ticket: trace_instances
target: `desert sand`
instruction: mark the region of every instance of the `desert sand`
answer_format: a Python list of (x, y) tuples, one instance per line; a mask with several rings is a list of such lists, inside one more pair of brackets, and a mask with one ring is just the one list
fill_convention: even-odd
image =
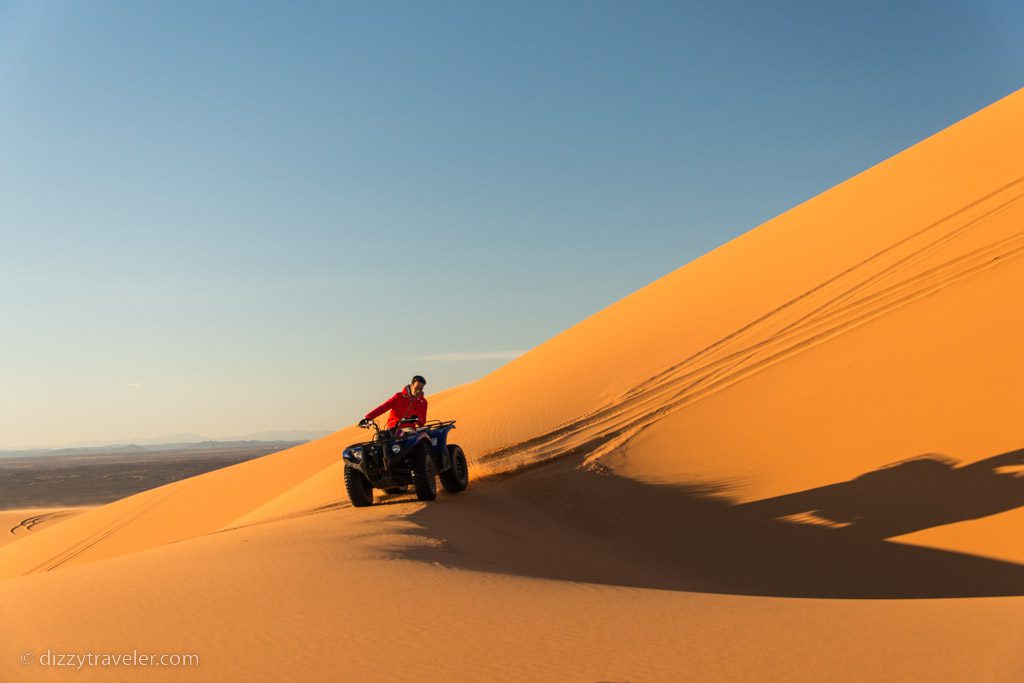
[[(408, 495), (382, 497), (373, 508), (351, 509), (341, 483), (340, 449), (366, 434), (351, 426), (321, 440), (146, 491), (60, 520), (0, 547), (0, 679), (59, 677), (66, 672), (18, 660), (23, 651), (198, 653), (202, 679), (439, 680), (1023, 680), (1024, 676), (1024, 421), (1022, 344), (1024, 285), (1024, 90), (1020, 90), (650, 284), (473, 383), (431, 396), (431, 417), (459, 420), (452, 437), (470, 457), (470, 489), (424, 505)], [(196, 669), (92, 667), (77, 675), (162, 678), (197, 677)]]

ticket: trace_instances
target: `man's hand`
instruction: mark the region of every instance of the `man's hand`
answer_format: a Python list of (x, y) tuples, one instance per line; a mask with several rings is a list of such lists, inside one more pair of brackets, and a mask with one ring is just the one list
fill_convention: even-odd
[(370, 426), (373, 422), (372, 420), (365, 418), (361, 420), (360, 420), (358, 424), (358, 426), (362, 428), (366, 428)]

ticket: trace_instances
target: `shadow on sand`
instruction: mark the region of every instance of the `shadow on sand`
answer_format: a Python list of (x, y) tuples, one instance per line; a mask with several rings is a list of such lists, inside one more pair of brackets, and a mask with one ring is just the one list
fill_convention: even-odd
[[(581, 458), (567, 458), (513, 474), (472, 483), (468, 491), (453, 496), (440, 492), (438, 500), (411, 515), (421, 533), (440, 541), (436, 548), (396, 548), (401, 557), (464, 568), (533, 577), (672, 590), (787, 597), (844, 598), (935, 598), (1024, 595), (1024, 565), (892, 542), (884, 539), (929, 527), (982, 517), (1024, 505), (1024, 478), (1006, 470), (1024, 465), (1023, 449), (959, 467), (941, 456), (927, 455), (861, 475), (854, 480), (739, 505), (727, 497), (725, 487), (646, 484), (612, 474), (578, 468)], [(803, 514), (818, 523), (801, 523), (780, 518)]]

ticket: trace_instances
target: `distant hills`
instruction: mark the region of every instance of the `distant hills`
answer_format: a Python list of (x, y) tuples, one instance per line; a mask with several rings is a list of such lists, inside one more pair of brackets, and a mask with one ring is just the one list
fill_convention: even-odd
[[(185, 433), (142, 439), (135, 438), (121, 441), (145, 446), (154, 445), (195, 443), (206, 442), (277, 441), (311, 441), (331, 434), (333, 430), (314, 431), (296, 430), (280, 430), (278, 431), (266, 431), (236, 436), (220, 437), (215, 438), (191, 433)], [(85, 444), (90, 446), (100, 444)]]
[(294, 445), (315, 440), (331, 434), (331, 431), (315, 431), (288, 430), (284, 431), (268, 431), (219, 439), (215, 439), (192, 433), (184, 433), (141, 439), (131, 439), (116, 443), (104, 443), (94, 442), (77, 446), (62, 448), (39, 448), (0, 450), (0, 457), (107, 454), (153, 453), (174, 450), (208, 450), (243, 447), (261, 443), (269, 443)]

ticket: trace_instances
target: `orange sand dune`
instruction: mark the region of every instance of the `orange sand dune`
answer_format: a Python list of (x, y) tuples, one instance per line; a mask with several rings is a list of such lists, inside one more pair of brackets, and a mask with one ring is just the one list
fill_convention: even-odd
[[(925, 599), (913, 600), (789, 599), (651, 587), (670, 581), (648, 557), (638, 563), (637, 578), (626, 585), (618, 583), (630, 559), (599, 552), (600, 521), (559, 520), (557, 528), (515, 526), (507, 515), (526, 513), (525, 525), (552, 519), (567, 495), (545, 510), (529, 510), (536, 501), (518, 487), (505, 493), (501, 481), (467, 490), (466, 499), (441, 497), (433, 504), (406, 503), (355, 510), (347, 507), (204, 536), (136, 553), (0, 583), (2, 680), (42, 679), (125, 680), (524, 680), (1018, 680), (1022, 671), (1019, 645), (1024, 616), (1019, 599)], [(48, 649), (57, 652), (120, 652), (198, 654), (199, 667), (56, 670), (16, 662), (23, 651), (37, 658)], [(515, 565), (501, 561), (522, 545), (506, 546), (533, 535), (567, 551), (583, 545), (610, 567), (572, 575), (585, 561), (564, 568), (565, 551), (546, 570), (544, 554), (535, 552)], [(419, 521), (437, 528), (487, 510), (468, 540), (456, 532), (452, 541), (439, 543), (423, 536)], [(452, 558), (461, 558), (476, 566), (458, 566)], [(435, 519), (416, 519), (426, 509)], [(496, 519), (505, 526), (486, 529)]]
[[(15, 620), (5, 620), (0, 674), (17, 673), (16, 652), (58, 643), (65, 648), (140, 647), (202, 651), (204, 674), (221, 679), (302, 672), (314, 677), (599, 679), (779, 678), (1020, 680), (1023, 676), (1024, 505), (1021, 336), (1024, 317), (1024, 91), (1020, 91), (747, 233), (618, 302), (480, 380), (431, 397), (432, 416), (460, 420), (453, 437), (469, 454), (474, 479), (468, 492), (425, 505), (399, 495), (367, 510), (350, 509), (340, 484), (339, 448), (363, 435), (349, 427), (323, 440), (147, 491), (62, 521), (0, 549), (0, 600)], [(382, 668), (392, 632), (406, 633), (401, 664)], [(63, 602), (84, 615), (82, 624), (65, 622)], [(353, 653), (344, 644), (368, 632), (369, 645)], [(494, 395), (503, 397), (499, 414), (488, 407)]]

